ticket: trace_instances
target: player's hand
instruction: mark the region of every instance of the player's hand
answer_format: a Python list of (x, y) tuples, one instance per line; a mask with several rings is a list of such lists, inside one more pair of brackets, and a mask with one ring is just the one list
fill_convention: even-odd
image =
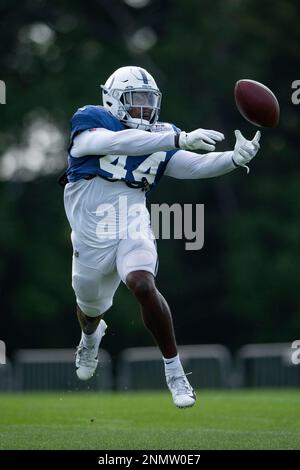
[(179, 138), (179, 148), (192, 151), (197, 150), (214, 151), (216, 143), (221, 141), (225, 138), (223, 134), (217, 131), (201, 129), (197, 129), (189, 133), (184, 132), (184, 131), (180, 133)]
[(255, 157), (260, 147), (259, 141), (261, 136), (260, 130), (259, 132), (258, 130), (252, 140), (246, 140), (243, 136), (239, 130), (235, 130), (236, 143), (234, 149), (232, 160), (236, 166), (245, 166), (249, 172), (249, 170), (246, 166), (247, 163)]

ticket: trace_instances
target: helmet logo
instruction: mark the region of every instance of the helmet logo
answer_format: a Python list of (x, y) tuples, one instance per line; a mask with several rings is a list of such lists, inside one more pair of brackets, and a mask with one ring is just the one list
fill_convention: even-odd
[(140, 74), (141, 74), (141, 78), (135, 74), (133, 70), (131, 70), (131, 72), (137, 80), (139, 80), (143, 81), (144, 84), (149, 85), (149, 79), (148, 79), (146, 74), (144, 70), (139, 68), (137, 69)]
[(141, 73), (143, 81), (145, 84), (148, 84), (148, 79), (145, 73), (142, 69), (139, 69), (140, 74)]

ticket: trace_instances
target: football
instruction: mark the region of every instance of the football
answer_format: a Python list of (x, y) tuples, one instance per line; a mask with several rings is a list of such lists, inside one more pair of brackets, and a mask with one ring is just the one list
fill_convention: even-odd
[(280, 111), (279, 104), (276, 97), (271, 90), (261, 83), (248, 79), (243, 79), (236, 82), (234, 92), (236, 106), (243, 117), (251, 123), (260, 127), (269, 127), (271, 128), (277, 126), (279, 121)]

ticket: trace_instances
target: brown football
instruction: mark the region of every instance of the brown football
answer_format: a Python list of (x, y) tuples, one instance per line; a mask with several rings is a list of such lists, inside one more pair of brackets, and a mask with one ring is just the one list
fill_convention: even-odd
[(238, 109), (244, 118), (253, 124), (260, 127), (274, 127), (278, 125), (280, 114), (280, 108), (276, 97), (271, 90), (264, 85), (256, 81), (248, 79), (243, 79), (236, 82), (234, 91), (235, 101)]

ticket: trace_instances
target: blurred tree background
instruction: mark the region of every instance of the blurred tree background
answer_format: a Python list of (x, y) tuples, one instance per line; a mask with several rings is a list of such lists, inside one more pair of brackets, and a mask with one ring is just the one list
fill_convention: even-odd
[[(238, 128), (250, 138), (257, 130), (239, 115), (234, 105), (233, 90), (236, 79), (247, 78), (261, 81), (275, 91), (281, 106), (280, 126), (273, 130), (263, 130), (259, 157), (252, 162), (249, 176), (241, 169), (220, 178), (208, 180), (180, 181), (165, 177), (149, 202), (205, 203), (205, 245), (201, 251), (184, 251), (184, 241), (158, 241), (160, 262), (158, 286), (171, 305), (179, 344), (222, 343), (233, 349), (248, 342), (292, 341), (300, 335), (300, 309), (298, 267), (300, 263), (300, 190), (299, 145), (300, 107), (291, 103), (291, 83), (300, 77), (300, 38), (299, 27), (300, 5), (298, 1), (218, 0), (123, 0), (59, 0), (0, 0), (0, 48), (1, 78), (6, 84), (6, 105), (0, 105), (0, 218), (0, 284), (1, 306), (0, 338), (6, 342), (9, 354), (20, 348), (49, 347), (74, 347), (79, 339), (79, 329), (75, 315), (75, 300), (71, 285), (71, 255), (70, 230), (63, 210), (63, 192), (57, 183), (57, 176), (66, 166), (69, 120), (76, 109), (82, 105), (100, 103), (100, 85), (118, 67), (130, 64), (144, 66), (156, 77), (163, 94), (161, 120), (169, 121), (188, 131), (198, 127), (210, 128), (224, 132), (227, 140), (218, 149), (231, 149), (235, 142), (233, 130)], [(106, 315), (110, 327), (104, 346), (115, 355), (124, 347), (152, 345), (152, 339), (144, 329), (137, 305), (124, 285), (117, 292), (114, 305)]]

